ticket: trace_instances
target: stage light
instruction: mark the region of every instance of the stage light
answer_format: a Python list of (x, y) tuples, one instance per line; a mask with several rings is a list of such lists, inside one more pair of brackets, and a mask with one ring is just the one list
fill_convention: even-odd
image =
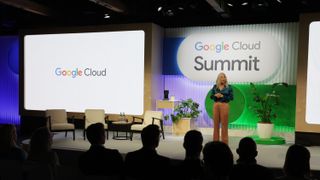
[(277, 0), (278, 3), (282, 3), (282, 0)]
[(233, 7), (233, 4), (231, 3), (227, 3), (228, 6)]
[(240, 5), (244, 6), (248, 5), (248, 2), (246, 1), (244, 2)]
[(173, 16), (174, 14), (173, 10), (172, 9), (168, 9), (167, 12), (168, 17), (169, 16)]
[(159, 6), (157, 10), (159, 13), (162, 9), (162, 6)]
[(105, 19), (109, 19), (111, 16), (110, 15), (106, 13), (104, 16)]

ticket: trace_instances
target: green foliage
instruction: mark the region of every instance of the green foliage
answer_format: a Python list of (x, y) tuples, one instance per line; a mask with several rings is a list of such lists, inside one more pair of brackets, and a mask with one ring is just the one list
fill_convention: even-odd
[(275, 91), (276, 87), (281, 85), (287, 87), (288, 87), (288, 84), (286, 83), (276, 83), (272, 84), (271, 91), (263, 94), (259, 93), (256, 87), (253, 83), (250, 83), (251, 88), (255, 104), (257, 104), (251, 107), (256, 114), (260, 120), (260, 122), (267, 123), (271, 123), (271, 120), (277, 117), (276, 113), (275, 113), (273, 108), (280, 104), (279, 103), (280, 95)]
[[(170, 115), (172, 120), (175, 124), (177, 122), (182, 118), (197, 118), (199, 115), (201, 111), (199, 109), (199, 105), (198, 103), (193, 101), (193, 100), (189, 98), (190, 99), (184, 100), (182, 100), (174, 109), (173, 114)], [(168, 116), (166, 116), (165, 119), (168, 119)]]

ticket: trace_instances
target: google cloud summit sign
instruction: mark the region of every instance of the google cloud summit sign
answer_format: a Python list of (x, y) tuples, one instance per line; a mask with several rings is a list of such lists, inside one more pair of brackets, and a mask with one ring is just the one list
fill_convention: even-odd
[(183, 74), (188, 78), (195, 81), (214, 81), (217, 76), (220, 72), (225, 72), (227, 75), (229, 80), (233, 82), (259, 82), (267, 79), (277, 72), (280, 65), (281, 56), (281, 52), (278, 44), (271, 35), (266, 33), (244, 32), (227, 32), (223, 33), (192, 34), (184, 39), (179, 47), (177, 55), (178, 66)]

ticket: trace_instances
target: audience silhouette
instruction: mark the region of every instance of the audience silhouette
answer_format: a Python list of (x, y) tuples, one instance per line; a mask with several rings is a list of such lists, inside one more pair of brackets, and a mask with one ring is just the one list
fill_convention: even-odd
[(151, 124), (144, 128), (141, 133), (141, 138), (143, 147), (141, 149), (128, 153), (125, 158), (125, 162), (126, 176), (131, 179), (165, 179), (171, 176), (167, 175), (171, 174), (170, 169), (171, 163), (169, 158), (159, 155), (156, 150), (159, 144), (160, 139), (160, 135), (159, 126)]
[(202, 142), (203, 144), (203, 137), (201, 132), (196, 130), (190, 130), (185, 134), (184, 139), (183, 146), (185, 150), (185, 158), (182, 162), (178, 164), (177, 168), (175, 168), (175, 174), (177, 179), (195, 180), (201, 178), (203, 174), (203, 162), (200, 158), (200, 155), (203, 147)]
[(310, 154), (309, 150), (305, 147), (301, 145), (294, 144), (289, 147), (287, 151), (283, 169), (285, 175), (277, 179), (281, 180), (306, 180), (311, 179), (310, 166)]
[(271, 171), (267, 168), (261, 165), (257, 164), (256, 157), (258, 154), (257, 147), (255, 142), (252, 138), (248, 137), (245, 137), (240, 140), (239, 145), (236, 151), (239, 156), (239, 158), (234, 166), (233, 170), (230, 177), (230, 180), (242, 179), (251, 180), (259, 179), (260, 180), (270, 180), (274, 179), (274, 177)]
[(89, 126), (86, 131), (87, 135), (87, 139), (88, 139), (91, 145), (88, 151), (79, 156), (79, 167), (81, 172), (85, 175), (105, 176), (114, 177), (119, 175), (123, 170), (123, 159), (121, 155), (118, 150), (110, 149), (104, 147), (105, 141), (105, 131), (103, 123), (96, 123)]
[[(287, 151), (283, 168), (284, 176), (275, 178), (271, 170), (261, 165), (257, 164), (256, 156), (258, 155), (257, 146), (254, 140), (249, 137), (245, 137), (240, 140), (236, 153), (239, 155), (239, 159), (233, 165), (233, 155), (228, 145), (220, 141), (213, 141), (206, 143), (203, 148), (203, 136), (201, 132), (196, 130), (191, 130), (186, 133), (184, 137), (183, 146), (185, 150), (185, 156), (184, 160), (173, 166), (170, 158), (158, 154), (156, 149), (159, 145), (160, 141), (160, 133), (159, 126), (153, 124), (148, 126), (143, 129), (141, 135), (142, 147), (138, 150), (127, 153), (124, 161), (118, 150), (110, 149), (104, 147), (105, 141), (105, 131), (103, 123), (97, 123), (89, 126), (86, 131), (88, 139), (91, 145), (88, 151), (81, 154), (78, 159), (78, 166), (85, 178), (97, 177), (102, 178), (140, 180), (159, 179), (168, 179), (172, 178), (184, 180), (235, 180), (239, 179), (254, 180), (272, 180), (276, 179), (281, 180), (307, 180), (316, 179), (311, 175), (310, 164), (310, 151), (304, 146), (295, 144), (290, 146)], [(29, 155), (17, 145), (17, 135), (15, 125), (0, 125), (0, 159), (4, 162), (12, 160), (22, 165), (21, 173), (25, 179), (35, 179), (34, 174), (43, 174), (47, 173), (51, 176), (43, 179), (51, 179), (56, 178), (57, 170), (57, 166), (59, 166), (59, 159), (56, 152), (52, 151), (51, 147), (52, 143), (52, 134), (47, 127), (38, 128), (32, 135), (30, 142)], [(30, 162), (33, 167), (38, 167), (35, 172), (29, 168)], [(39, 170), (41, 167), (47, 166), (48, 172), (43, 172), (47, 169)], [(203, 162), (201, 159), (201, 150), (203, 154)], [(31, 163), (40, 163), (35, 166)]]
[(14, 160), (21, 161), (21, 162), (27, 159), (27, 153), (17, 145), (17, 135), (15, 126), (10, 124), (5, 124), (0, 126), (0, 160)]
[(202, 178), (202, 179), (207, 180), (211, 179), (218, 180), (228, 180), (233, 167), (233, 155), (228, 145), (223, 142), (217, 141), (213, 141), (206, 143), (203, 149), (204, 170), (204, 174)]
[(58, 156), (56, 152), (52, 151), (51, 147), (52, 143), (52, 134), (47, 127), (41, 127), (39, 128), (33, 132), (30, 142), (30, 147), (29, 151), (28, 160), (31, 161), (49, 165), (51, 168), (53, 175), (55, 175), (57, 171), (57, 166), (60, 165)]

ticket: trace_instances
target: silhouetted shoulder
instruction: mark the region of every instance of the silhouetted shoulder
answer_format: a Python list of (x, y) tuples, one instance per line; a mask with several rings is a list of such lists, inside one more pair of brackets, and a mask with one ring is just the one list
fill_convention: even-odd
[[(125, 159), (125, 163), (126, 175), (128, 177), (139, 179), (163, 179), (168, 174), (170, 174), (169, 169), (170, 171), (171, 160), (168, 158), (157, 154), (157, 152), (153, 150), (147, 150), (142, 148), (136, 151), (130, 152), (126, 155)], [(166, 172), (165, 174), (159, 173), (159, 170), (163, 171), (161, 172)], [(142, 173), (140, 172), (143, 171)]]
[(123, 166), (123, 160), (121, 155), (118, 150), (112, 149), (108, 149), (102, 146), (91, 146), (89, 150), (81, 155), (79, 158), (79, 167), (81, 171), (82, 172), (87, 175), (117, 175), (122, 170)]
[(230, 180), (243, 179), (254, 180), (252, 179), (267, 180), (273, 180), (274, 178), (274, 176), (271, 170), (266, 167), (262, 166), (258, 164), (235, 164), (230, 177)]
[(23, 161), (27, 159), (27, 154), (23, 149), (16, 147), (12, 147), (9, 152), (0, 152), (0, 159), (3, 160), (12, 160)]
[(307, 178), (302, 177), (298, 178), (300, 177), (293, 177), (287, 176), (284, 176), (276, 178), (276, 180), (312, 180)]

